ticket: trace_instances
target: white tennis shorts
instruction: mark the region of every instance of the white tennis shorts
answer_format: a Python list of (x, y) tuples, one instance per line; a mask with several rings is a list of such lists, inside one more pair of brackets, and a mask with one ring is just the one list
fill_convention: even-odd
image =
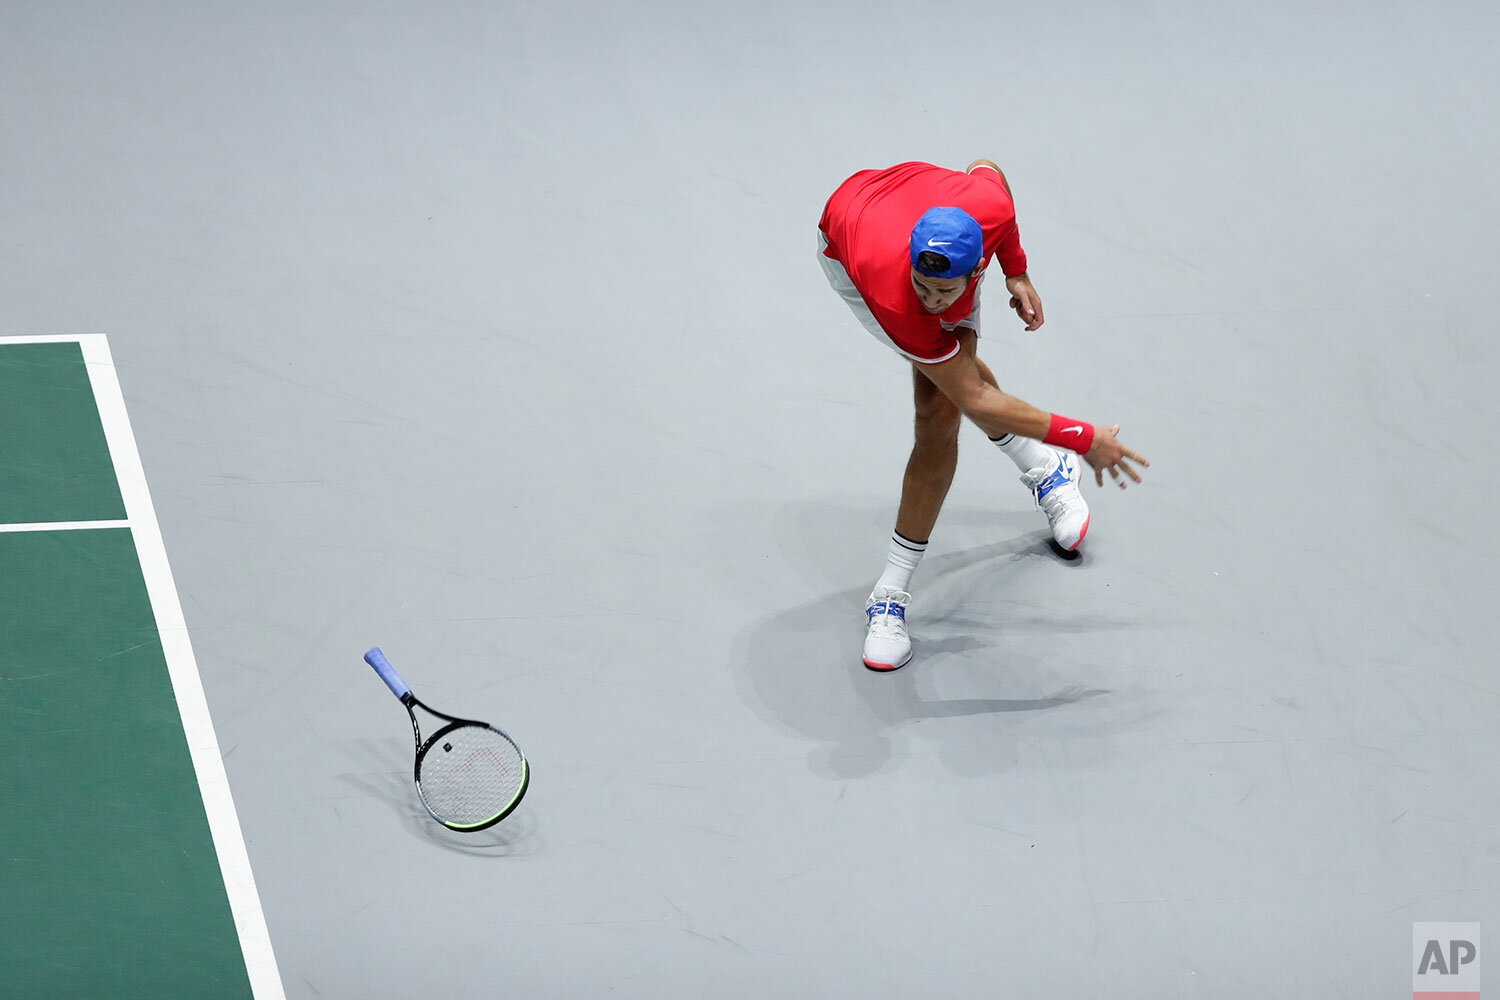
[[(824, 254), (828, 244), (825, 235), (818, 230), (818, 260), (830, 285), (874, 338), (900, 355), (918, 363), (933, 364), (945, 361), (957, 354), (959, 349), (956, 345), (951, 352), (939, 358), (927, 359), (917, 357), (904, 351), (890, 338), (874, 316), (842, 264)], [(968, 316), (954, 323), (941, 321), (942, 329), (951, 332), (961, 328), (973, 331), (976, 336), (980, 333), (980, 295), (985, 272), (977, 278), (972, 303), (972, 309)]]

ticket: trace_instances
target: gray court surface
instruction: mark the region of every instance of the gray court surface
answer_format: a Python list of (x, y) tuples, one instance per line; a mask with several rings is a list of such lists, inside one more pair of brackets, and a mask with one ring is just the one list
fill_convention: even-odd
[[(287, 996), (753, 997), (1384, 997), (1408, 991), (1413, 921), (1478, 921), (1500, 935), (1500, 678), (1495, 677), (1495, 303), (1500, 15), (1493, 4), (887, 3), (8, 3), (0, 7), (0, 334), (108, 333), (199, 663)], [(910, 374), (830, 293), (812, 255), (822, 201), (850, 172), (914, 158), (960, 167), (981, 156), (1007, 169), (1047, 325), (1026, 335), (991, 288), (981, 352), (1007, 389), (1043, 408), (1109, 424), (1153, 462), (1142, 488), (1097, 490), (1083, 559), (1060, 562), (1011, 464), (967, 428), (955, 487), (914, 585), (915, 663), (886, 677), (860, 666), (863, 598), (880, 569), (909, 445)], [(359, 656), (377, 642), (433, 705), (495, 720), (532, 756), (534, 786), (516, 816), (467, 839), (432, 825), (413, 796), (406, 716)]]

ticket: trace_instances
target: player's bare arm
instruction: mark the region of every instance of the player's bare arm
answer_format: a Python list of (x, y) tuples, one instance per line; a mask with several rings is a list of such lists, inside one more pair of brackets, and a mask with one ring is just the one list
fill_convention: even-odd
[(1103, 486), (1103, 474), (1107, 471), (1113, 481), (1123, 490), (1129, 485), (1121, 477), (1121, 471), (1133, 482), (1142, 483), (1141, 477), (1129, 463), (1133, 461), (1143, 467), (1149, 467), (1149, 461), (1139, 454), (1121, 445), (1117, 438), (1119, 428), (1118, 424), (1109, 427), (1096, 427), (1092, 446), (1082, 457), (1096, 472), (1096, 484)]
[[(969, 336), (956, 356), (940, 364), (922, 365), (919, 370), (967, 417), (993, 439), (1012, 434), (1046, 441), (1059, 419), (999, 389), (982, 377), (975, 352), (975, 338)], [(1131, 462), (1147, 468), (1150, 464), (1145, 457), (1123, 446), (1118, 439), (1119, 425), (1092, 428), (1092, 440), (1082, 457), (1096, 472), (1096, 483), (1102, 487), (1105, 472), (1123, 489), (1128, 485), (1122, 475), (1137, 483), (1143, 482)]]
[[(1009, 306), (1026, 325), (1026, 331), (1036, 331), (1045, 321), (1044, 312), (1040, 298), (1027, 274), (1023, 274), (1006, 277), (1006, 285), (1010, 295)], [(975, 159), (965, 169), (965, 173), (972, 173), (978, 166), (993, 170), (998, 174), (1007, 193), (1013, 198), (1013, 194), (1003, 171), (995, 162), (985, 159)]]
[(922, 364), (918, 369), (966, 416), (990, 437), (998, 438), (1011, 433), (1040, 440), (1050, 427), (1050, 415), (1023, 401), (1000, 390), (982, 377), (975, 353), (975, 336), (965, 337), (962, 348), (953, 358), (938, 364)]
[(1008, 195), (1012, 193), (1006, 177), (1002, 169), (995, 163), (987, 159), (976, 159), (969, 164), (965, 169), (965, 173), (972, 173), (975, 168), (982, 166), (993, 170), (999, 175)]
[(1023, 322), (1027, 331), (1036, 331), (1044, 322), (1044, 313), (1040, 298), (1029, 278), (1028, 274), (1024, 274), (1006, 277), (1005, 282), (1010, 295), (1009, 305)]

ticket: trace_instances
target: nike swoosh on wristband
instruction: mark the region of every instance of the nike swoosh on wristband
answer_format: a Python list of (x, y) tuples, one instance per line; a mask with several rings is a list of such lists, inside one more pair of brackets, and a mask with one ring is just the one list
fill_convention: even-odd
[(1061, 429), (1059, 433), (1075, 433), (1081, 436), (1082, 430), (1082, 426), (1074, 426)]
[(930, 238), (927, 244), (929, 246), (940, 246), (951, 245), (951, 241), (936, 241)]

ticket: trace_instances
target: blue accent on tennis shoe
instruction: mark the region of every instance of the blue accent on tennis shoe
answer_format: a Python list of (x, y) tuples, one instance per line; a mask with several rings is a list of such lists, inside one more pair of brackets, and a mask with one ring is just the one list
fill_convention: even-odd
[(1059, 461), (1058, 467), (1036, 487), (1036, 498), (1038, 502), (1044, 498), (1056, 487), (1066, 485), (1071, 482), (1070, 463), (1066, 457)]
[(871, 620), (877, 614), (887, 613), (904, 621), (904, 606), (896, 603), (891, 603), (887, 608), (887, 602), (878, 602), (867, 608), (867, 620)]

